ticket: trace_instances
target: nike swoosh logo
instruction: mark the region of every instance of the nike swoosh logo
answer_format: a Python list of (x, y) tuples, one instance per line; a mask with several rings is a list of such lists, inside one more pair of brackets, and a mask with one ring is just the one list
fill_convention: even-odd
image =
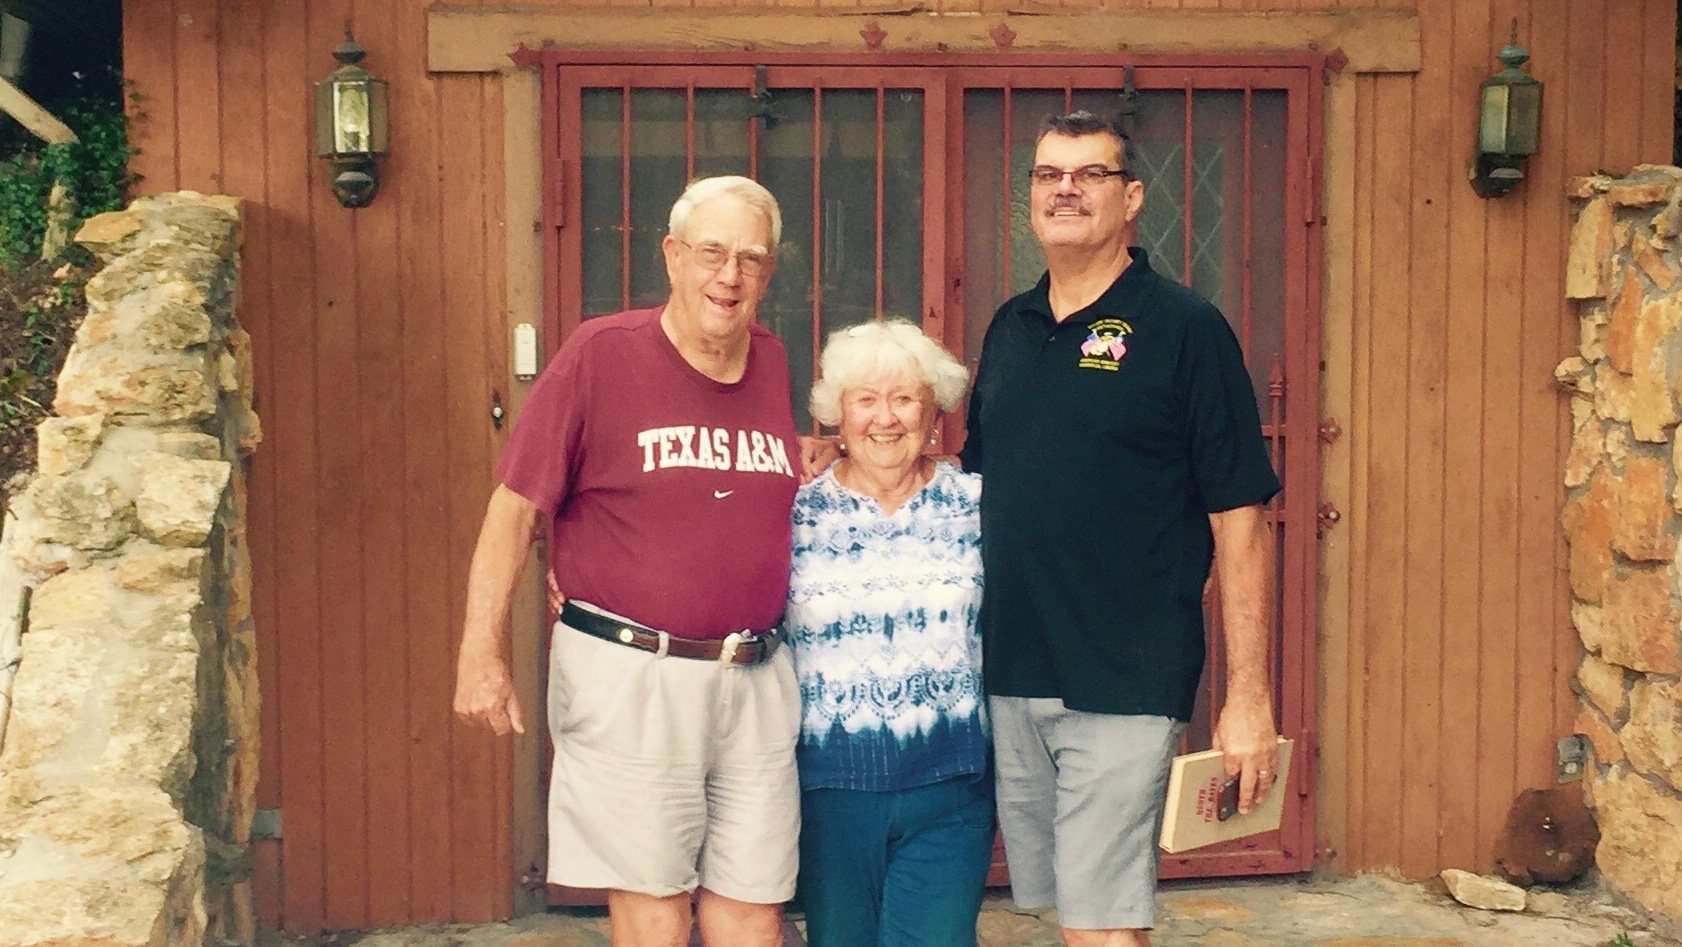
[(734, 490), (722, 491), (715, 490), (713, 494), (716, 499), (722, 499), (731, 495), (735, 492)]

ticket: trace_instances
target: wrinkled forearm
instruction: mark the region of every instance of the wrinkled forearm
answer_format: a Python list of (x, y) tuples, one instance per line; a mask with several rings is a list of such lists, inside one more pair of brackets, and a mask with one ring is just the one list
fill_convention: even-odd
[(466, 607), (461, 648), (463, 658), (500, 659), (507, 649), (512, 603), (540, 521), (540, 511), (529, 501), (500, 484), (491, 497), (471, 562), (466, 595)]
[(1226, 657), (1227, 701), (1264, 701), (1271, 714), (1271, 667), (1268, 659), (1271, 641), (1275, 570), (1273, 542), (1258, 504), (1210, 515), (1215, 541), (1215, 571), (1219, 584)]

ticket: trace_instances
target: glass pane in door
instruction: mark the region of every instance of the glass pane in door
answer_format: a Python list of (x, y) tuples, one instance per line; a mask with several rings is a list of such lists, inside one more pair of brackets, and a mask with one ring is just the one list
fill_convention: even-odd
[(682, 191), (687, 181), (686, 93), (679, 89), (633, 89), (630, 96), (630, 180), (635, 183), (629, 188), (630, 228), (629, 274), (630, 306), (639, 308), (657, 305), (667, 299), (668, 287), (660, 245), (666, 232), (670, 208)]
[(813, 429), (806, 402), (815, 370), (815, 354), (830, 331), (888, 313), (918, 320), (922, 306), (923, 176), (923, 93), (919, 90), (772, 88), (772, 115), (760, 133), (759, 179), (778, 197), (785, 221), (777, 271), (760, 313), (760, 321), (783, 339), (789, 353), (796, 424), (803, 430)]
[(619, 89), (587, 89), (582, 91), (581, 114), (582, 175), (586, 186), (580, 189), (583, 221), (580, 290), (585, 317), (620, 311), (626, 306), (621, 279), (625, 264), (622, 221), (623, 166), (622, 131), (623, 92)]
[(659, 304), (668, 291), (660, 248), (671, 207), (690, 178), (689, 137), (693, 135), (695, 176), (748, 172), (746, 93), (740, 89), (694, 89), (692, 114), (688, 90), (680, 88), (586, 88), (581, 90), (583, 258), (581, 285), (585, 317)]
[(748, 91), (740, 88), (582, 88), (582, 289), (585, 317), (662, 302), (668, 290), (659, 249), (671, 206), (691, 176), (749, 172), (752, 122), (758, 121), (757, 177), (777, 196), (784, 219), (778, 265), (759, 315), (761, 323), (781, 338), (788, 350), (797, 425), (804, 431), (813, 427), (807, 407), (817, 348), (830, 331), (887, 313), (919, 320), (923, 304), (923, 92), (919, 89), (821, 89), (772, 88), (770, 117), (755, 120)]

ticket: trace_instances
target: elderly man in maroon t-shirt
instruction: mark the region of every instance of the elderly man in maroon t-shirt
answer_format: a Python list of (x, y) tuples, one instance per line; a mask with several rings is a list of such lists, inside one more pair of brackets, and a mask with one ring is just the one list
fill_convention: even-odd
[(550, 647), (549, 725), (555, 748), (549, 802), (550, 882), (608, 890), (614, 945), (663, 946), (687, 943), (693, 897), (702, 937), (709, 947), (770, 947), (781, 943), (781, 904), (794, 892), (799, 804), (794, 754), (801, 702), (788, 651), (776, 647), (789, 576), (791, 503), (800, 479), (787, 364), (782, 344), (754, 320), (773, 268), (781, 223), (775, 199), (746, 177), (717, 177), (694, 182), (674, 205), (662, 247), (671, 291), (665, 306), (590, 319), (568, 338), (534, 387), (503, 456), (471, 567), (455, 697), (455, 712), (500, 734), (524, 730), (506, 653), (510, 604), (533, 537), (547, 515), (553, 521), (553, 582), (568, 595)]

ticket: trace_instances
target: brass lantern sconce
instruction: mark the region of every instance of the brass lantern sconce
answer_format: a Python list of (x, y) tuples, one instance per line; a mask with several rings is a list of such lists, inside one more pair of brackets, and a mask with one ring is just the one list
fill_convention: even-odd
[(1508, 194), (1524, 177), (1523, 167), (1526, 159), (1537, 152), (1541, 119), (1542, 83), (1520, 67), (1530, 58), (1530, 52), (1517, 44), (1516, 21), (1512, 40), (1496, 56), (1506, 67), (1482, 83), (1478, 149), (1470, 173), (1471, 185), (1480, 197), (1491, 198)]
[(375, 158), (388, 152), (387, 81), (373, 75), (359, 65), (366, 51), (356, 43), (347, 28), (345, 40), (332, 53), (341, 65), (315, 86), (316, 154), (331, 160), (331, 189), (342, 206), (355, 208), (367, 206), (377, 194), (379, 183)]

